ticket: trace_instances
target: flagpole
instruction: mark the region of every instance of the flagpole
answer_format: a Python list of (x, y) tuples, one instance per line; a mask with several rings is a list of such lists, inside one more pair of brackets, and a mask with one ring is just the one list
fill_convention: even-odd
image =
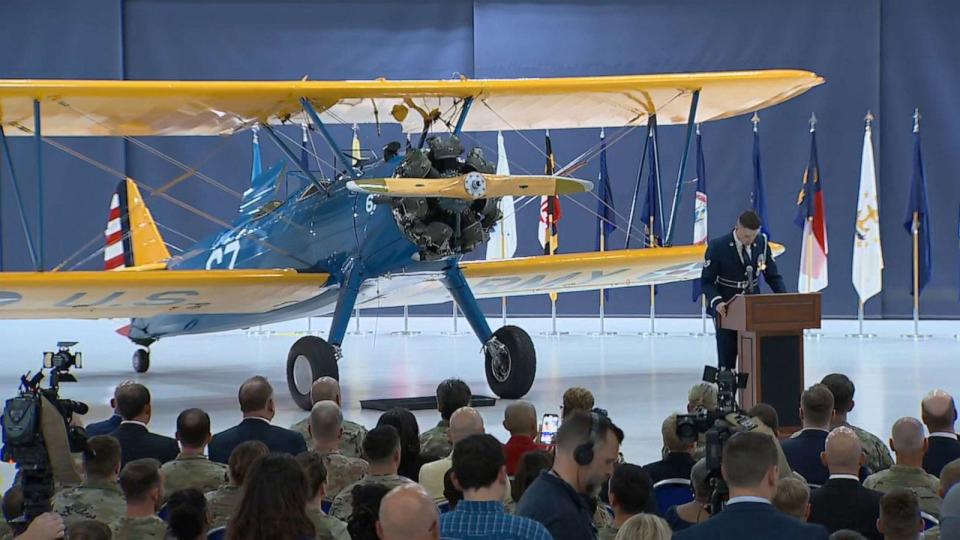
[(457, 303), (452, 301), (452, 331), (446, 331), (440, 333), (450, 336), (455, 336), (464, 335), (464, 332), (459, 331), (458, 327), (459, 309)]
[[(915, 341), (920, 341), (925, 340), (931, 337), (930, 335), (923, 335), (919, 333), (920, 290), (919, 281), (919, 238), (920, 220), (919, 211), (914, 210), (912, 216), (912, 227), (911, 229), (913, 249), (913, 314), (914, 332), (911, 334), (906, 334), (901, 337)], [(913, 133), (919, 133), (919, 121), (920, 117), (919, 110), (915, 108), (914, 119), (914, 124)]]
[[(813, 257), (813, 241), (814, 237), (813, 228), (813, 217), (806, 217), (806, 223), (804, 231), (806, 237), (806, 293), (810, 293), (812, 289)], [(822, 334), (813, 330), (805, 330), (804, 332), (806, 337), (820, 340)], [(814, 113), (812, 113), (809, 121), (811, 134), (815, 132), (817, 120)], [(814, 171), (807, 171), (807, 182), (814, 182), (812, 175)], [(810, 234), (806, 234), (806, 227), (810, 228)], [(806, 204), (812, 204), (809, 200)]]
[[(602, 337), (615, 335), (617, 332), (607, 332), (605, 329), (605, 288), (599, 288), (599, 320), (600, 328), (598, 332), (590, 332), (588, 335), (595, 337)], [(599, 223), (599, 250), (601, 253), (605, 252), (605, 238), (603, 232), (604, 224), (602, 220)]]
[[(858, 331), (854, 334), (846, 334), (845, 337), (863, 340), (867, 340), (875, 338), (877, 334), (864, 332), (865, 308), (865, 300), (860, 297), (860, 292), (858, 289)], [(872, 123), (874, 117), (869, 109), (864, 117), (866, 136), (870, 143), (871, 153), (872, 160), (872, 137), (869, 137), (871, 133)], [(874, 175), (874, 188), (870, 191), (875, 192), (875, 172)], [(855, 217), (859, 220), (859, 213), (860, 209), (858, 204), (858, 215)], [(866, 141), (864, 151), (866, 151)], [(859, 276), (857, 276), (856, 280), (859, 280)], [(871, 167), (874, 165), (871, 161)], [(856, 244), (854, 248), (856, 251)]]
[(408, 336), (420, 334), (420, 331), (414, 331), (410, 330), (409, 325), (409, 306), (404, 304), (403, 309), (403, 330), (391, 333), (394, 335), (399, 335)]
[[(656, 294), (655, 285), (649, 285), (649, 308), (650, 330), (647, 332), (642, 332), (638, 335), (645, 337), (656, 337), (665, 336), (666, 332), (656, 332), (656, 306), (655, 302)], [(654, 231), (654, 223), (655, 218), (652, 214), (649, 221), (650, 241), (650, 248), (654, 249), (658, 247), (658, 243)]]

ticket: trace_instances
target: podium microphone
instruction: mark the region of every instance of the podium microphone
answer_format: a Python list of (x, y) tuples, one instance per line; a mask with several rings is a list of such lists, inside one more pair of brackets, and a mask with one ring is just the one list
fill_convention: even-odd
[(753, 294), (755, 291), (753, 286), (754, 278), (754, 270), (753, 266), (749, 265), (746, 268), (747, 286), (745, 292), (748, 294)]

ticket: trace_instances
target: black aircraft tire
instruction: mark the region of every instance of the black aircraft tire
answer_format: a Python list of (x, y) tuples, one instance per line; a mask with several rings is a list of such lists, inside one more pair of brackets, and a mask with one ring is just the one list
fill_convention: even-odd
[(339, 374), (336, 349), (325, 340), (315, 336), (305, 336), (296, 341), (291, 348), (288, 354), (286, 373), (289, 391), (295, 403), (304, 410), (310, 410), (312, 406), (310, 391), (313, 381), (325, 375), (339, 380)]
[(148, 349), (136, 349), (132, 356), (132, 364), (133, 368), (136, 373), (144, 373), (148, 371), (150, 364), (150, 353)]
[(518, 399), (524, 396), (531, 388), (536, 376), (536, 353), (534, 345), (529, 335), (521, 328), (514, 326), (505, 326), (494, 332), (494, 336), (506, 349), (509, 354), (508, 366), (501, 365), (499, 370), (495, 371), (494, 359), (489, 350), (485, 349), (485, 371), (488, 384), (496, 395), (504, 399)]

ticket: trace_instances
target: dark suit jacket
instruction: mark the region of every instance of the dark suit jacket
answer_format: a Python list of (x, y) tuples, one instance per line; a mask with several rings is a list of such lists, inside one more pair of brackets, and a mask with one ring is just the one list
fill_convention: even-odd
[(858, 480), (839, 478), (830, 479), (821, 487), (812, 491), (810, 498), (811, 510), (808, 522), (824, 525), (832, 533), (841, 529), (855, 530), (869, 539), (881, 540), (883, 536), (877, 531), (876, 522), (879, 516), (879, 507), (882, 493), (865, 488)]
[(923, 460), (923, 467), (926, 472), (935, 476), (939, 477), (942, 470), (945, 465), (954, 460), (960, 458), (960, 441), (951, 438), (943, 437), (928, 437), (928, 449)]
[(295, 456), (306, 451), (306, 446), (303, 436), (294, 431), (272, 425), (265, 421), (255, 418), (246, 418), (238, 425), (215, 435), (210, 442), (208, 449), (210, 460), (226, 464), (234, 448), (244, 442), (252, 440), (263, 442), (272, 452), (287, 453)]
[(820, 458), (820, 454), (824, 451), (826, 439), (829, 433), (825, 431), (813, 429), (805, 429), (795, 437), (781, 441), (781, 446), (791, 468), (803, 476), (809, 484), (823, 485), (829, 477), (829, 471)]
[(122, 419), (119, 415), (113, 414), (110, 418), (102, 421), (89, 424), (85, 429), (88, 436), (110, 435), (121, 423)]
[[(774, 293), (786, 293), (783, 279), (779, 272), (771, 251), (763, 236), (759, 235), (751, 246), (750, 261), (745, 256), (742, 260), (732, 232), (709, 241), (705, 256), (704, 266), (701, 275), (701, 286), (708, 303), (708, 313), (715, 315), (713, 309), (719, 301), (728, 301), (737, 294), (744, 292), (741, 288), (729, 286), (730, 282), (747, 282), (747, 265), (753, 269), (754, 280), (758, 280), (760, 255), (765, 252), (765, 269), (763, 275), (766, 282)], [(759, 280), (756, 284), (756, 291), (760, 291)]]
[(744, 502), (726, 506), (722, 512), (706, 521), (675, 533), (672, 538), (676, 540), (742, 540), (765, 539), (788, 540), (828, 540), (828, 534), (825, 528), (820, 525), (804, 523), (795, 518), (780, 512), (770, 504), (755, 502)]
[(114, 437), (119, 441), (121, 449), (121, 467), (130, 461), (143, 458), (154, 458), (163, 463), (174, 460), (179, 453), (179, 446), (175, 439), (149, 432), (146, 427), (135, 423), (121, 423), (110, 435)]
[(689, 480), (691, 471), (695, 461), (689, 453), (669, 453), (665, 459), (645, 465), (643, 468), (649, 475), (653, 484), (666, 479), (684, 479)]

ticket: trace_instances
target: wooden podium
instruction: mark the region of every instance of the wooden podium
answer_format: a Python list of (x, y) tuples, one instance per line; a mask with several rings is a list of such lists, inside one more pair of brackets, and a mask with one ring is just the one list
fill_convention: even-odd
[(770, 404), (778, 412), (781, 436), (800, 430), (800, 398), (804, 388), (804, 353), (803, 330), (821, 327), (821, 294), (770, 294), (738, 295), (728, 303), (727, 315), (721, 318), (720, 328), (738, 331), (738, 371), (749, 375), (747, 387), (740, 392), (740, 406), (746, 410), (761, 402)]

